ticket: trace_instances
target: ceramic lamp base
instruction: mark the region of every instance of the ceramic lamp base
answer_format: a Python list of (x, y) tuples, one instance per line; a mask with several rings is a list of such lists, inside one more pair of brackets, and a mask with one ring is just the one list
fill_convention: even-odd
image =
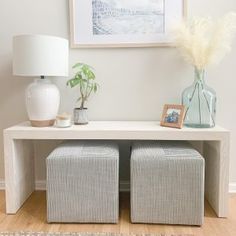
[(37, 79), (31, 84), (30, 84), (26, 90), (26, 106), (29, 119), (31, 122), (32, 126), (37, 127), (43, 127), (52, 126), (54, 123), (58, 112), (60, 101), (60, 94), (58, 88), (47, 79)]
[(50, 120), (40, 121), (30, 120), (31, 126), (34, 127), (46, 127), (53, 126), (55, 122), (55, 120)]

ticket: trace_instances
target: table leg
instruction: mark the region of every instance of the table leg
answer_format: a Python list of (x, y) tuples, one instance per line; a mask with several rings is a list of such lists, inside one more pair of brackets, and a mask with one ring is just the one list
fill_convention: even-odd
[(4, 135), (4, 147), (5, 169), (5, 176), (6, 198), (6, 214), (15, 214), (20, 208), (25, 201), (31, 194), (35, 190), (34, 167), (34, 152), (33, 145), (32, 141), (26, 140), (19, 140), (13, 139), (7, 135)]
[(227, 135), (223, 140), (219, 141), (210, 141), (204, 142), (204, 155), (206, 162), (206, 170), (205, 191), (206, 197), (208, 201), (214, 210), (218, 217), (228, 217), (228, 208), (229, 194), (228, 190), (229, 182), (229, 138)]

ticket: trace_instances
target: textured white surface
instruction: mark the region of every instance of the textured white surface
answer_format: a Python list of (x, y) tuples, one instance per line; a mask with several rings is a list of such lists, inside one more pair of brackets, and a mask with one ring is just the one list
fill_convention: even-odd
[(162, 127), (160, 126), (159, 122), (153, 121), (92, 121), (87, 125), (74, 125), (71, 127), (63, 129), (55, 127), (35, 128), (30, 126), (28, 122), (24, 122), (20, 124), (7, 129), (4, 132), (10, 135), (15, 139), (117, 139), (115, 140), (123, 139), (132, 140), (139, 139), (150, 140), (154, 139), (179, 140), (221, 140), (224, 136), (229, 134), (229, 131), (219, 126), (209, 129), (197, 129), (189, 128), (177, 129)]
[[(5, 169), (6, 191), (7, 213), (16, 213), (26, 198), (33, 190), (34, 177), (32, 160), (33, 156), (28, 154), (33, 146), (29, 140), (73, 140), (77, 139), (124, 140), (185, 140), (194, 141), (192, 140), (204, 141), (203, 150), (203, 155), (206, 160), (206, 195), (211, 205), (219, 217), (226, 217), (228, 213), (229, 155), (229, 131), (221, 127), (217, 126), (211, 129), (201, 129), (183, 128), (182, 130), (169, 128), (161, 127), (158, 122), (150, 121), (136, 122), (138, 121), (94, 121), (85, 126), (74, 126), (64, 129), (54, 127), (36, 128), (30, 126), (28, 121), (4, 130)], [(26, 186), (21, 191), (17, 191), (20, 186)]]

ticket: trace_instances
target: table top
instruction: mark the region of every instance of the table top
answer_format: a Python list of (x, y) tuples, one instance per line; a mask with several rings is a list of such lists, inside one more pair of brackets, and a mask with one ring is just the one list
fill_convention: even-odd
[(4, 136), (8, 135), (14, 139), (101, 139), (134, 140), (154, 140), (158, 139), (169, 140), (220, 140), (226, 136), (229, 135), (229, 131), (219, 126), (212, 128), (205, 129), (183, 127), (182, 129), (178, 129), (165, 127), (160, 126), (160, 122), (154, 121), (92, 121), (87, 125), (74, 125), (68, 128), (47, 127), (39, 128), (31, 126), (29, 122), (24, 122), (4, 130)]

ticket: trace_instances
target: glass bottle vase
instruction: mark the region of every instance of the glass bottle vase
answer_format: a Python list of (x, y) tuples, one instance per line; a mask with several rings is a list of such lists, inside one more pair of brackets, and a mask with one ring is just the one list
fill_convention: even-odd
[(200, 70), (195, 67), (194, 83), (189, 87), (184, 90), (182, 94), (182, 104), (185, 105), (186, 111), (184, 122), (184, 125), (188, 127), (199, 128), (210, 128), (215, 126), (216, 104), (216, 93), (213, 89), (206, 85), (205, 80), (205, 70)]

